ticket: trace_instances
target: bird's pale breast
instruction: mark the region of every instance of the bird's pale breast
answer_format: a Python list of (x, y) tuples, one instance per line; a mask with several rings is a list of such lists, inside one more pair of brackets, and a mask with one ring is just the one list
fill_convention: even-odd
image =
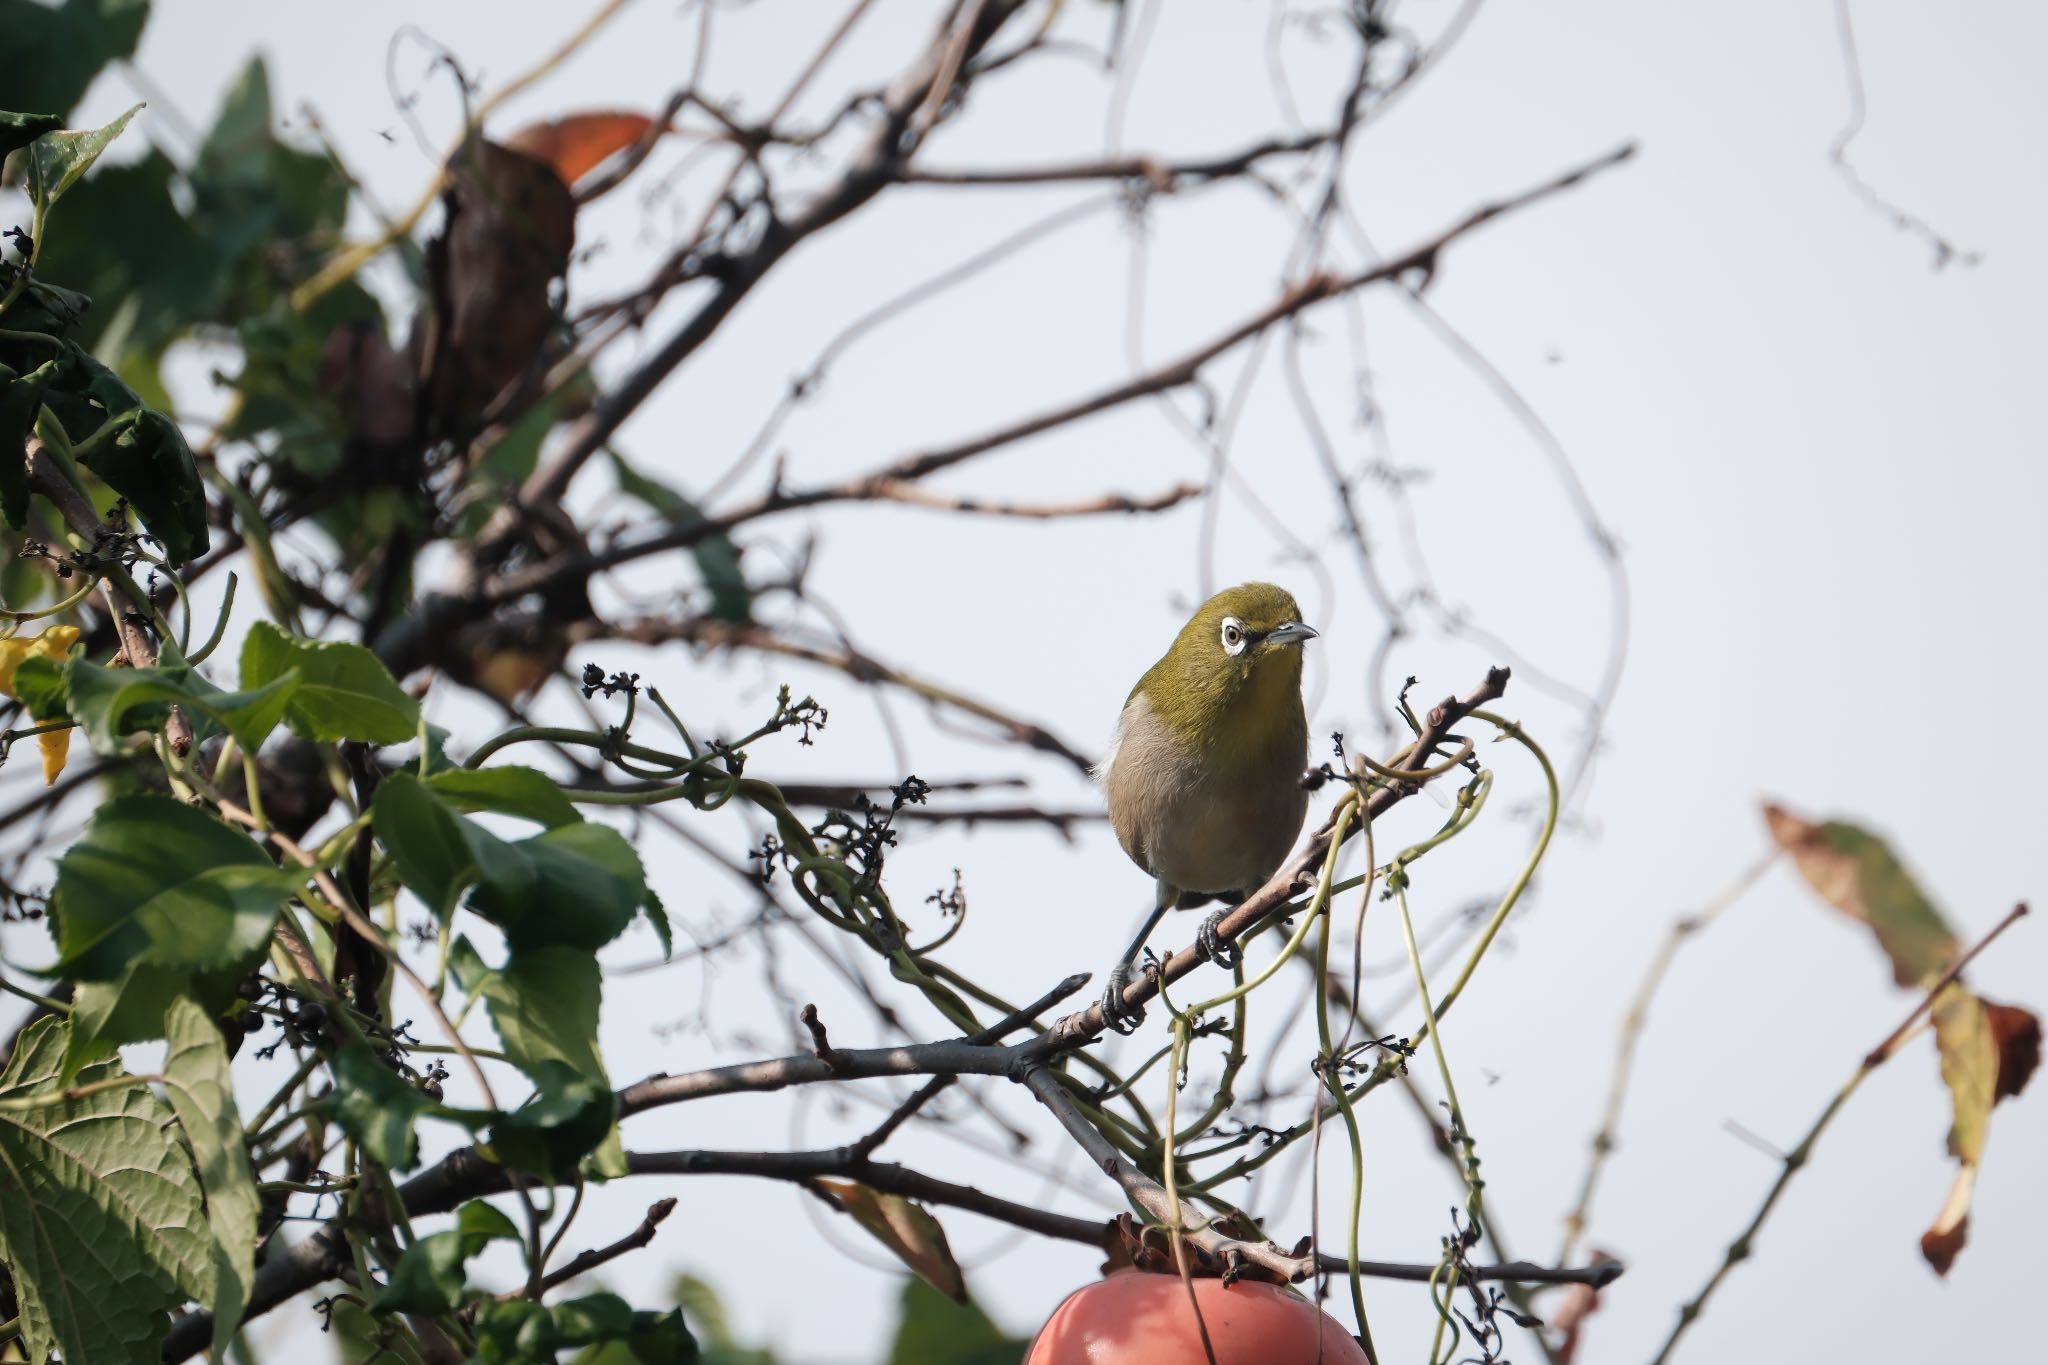
[(1221, 776), (1199, 748), (1172, 734), (1141, 693), (1134, 694), (1125, 708), (1104, 777), (1113, 827), (1125, 852), (1151, 875), (1187, 892), (1232, 893), (1261, 885), (1289, 854), (1305, 817), (1309, 795), (1298, 785), (1306, 754), (1283, 744), (1233, 777)]

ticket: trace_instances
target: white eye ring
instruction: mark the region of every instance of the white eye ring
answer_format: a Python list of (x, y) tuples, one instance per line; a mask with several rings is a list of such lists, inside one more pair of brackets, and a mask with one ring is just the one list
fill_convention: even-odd
[(1222, 646), (1227, 654), (1233, 656), (1240, 655), (1246, 646), (1248, 636), (1241, 622), (1235, 617), (1226, 616), (1222, 622), (1220, 636)]

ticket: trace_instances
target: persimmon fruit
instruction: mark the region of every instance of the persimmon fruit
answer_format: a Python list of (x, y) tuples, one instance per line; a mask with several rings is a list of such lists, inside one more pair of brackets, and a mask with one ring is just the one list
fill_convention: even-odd
[[(1175, 1274), (1124, 1269), (1073, 1292), (1058, 1306), (1033, 1341), (1024, 1365), (1206, 1365), (1201, 1334), (1185, 1283)], [(1195, 1278), (1191, 1285), (1218, 1365), (1368, 1365), (1368, 1357), (1344, 1327), (1305, 1298), (1273, 1284), (1243, 1279), (1228, 1285), (1218, 1278)]]

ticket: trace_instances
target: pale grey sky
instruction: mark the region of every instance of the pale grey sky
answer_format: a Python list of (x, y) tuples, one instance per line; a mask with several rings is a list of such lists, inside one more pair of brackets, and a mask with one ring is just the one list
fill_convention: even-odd
[[(1484, 6), (1452, 54), (1356, 145), (1346, 183), (1365, 230), (1387, 250), (1630, 138), (1636, 161), (1453, 247), (1428, 298), (1541, 412), (1624, 551), (1633, 610), (1625, 673), (1579, 819), (1446, 1031), (1502, 1228), (1521, 1256), (1548, 1258), (1576, 1189), (1622, 1010), (1660, 936), (1759, 855), (1762, 797), (1884, 830), (1968, 938), (2043, 885), (2036, 776), (2048, 759), (2030, 688), (2042, 670), (2043, 322), (2048, 315), (2040, 6), (1856, 4), (1870, 118), (1851, 155), (1868, 179), (1983, 261), (1935, 272), (1927, 247), (1854, 198), (1825, 156), (1849, 106), (1831, 4)], [(1231, 462), (1324, 567), (1292, 563), (1238, 494), (1223, 496), (1211, 563), (1197, 505), (1145, 520), (1015, 526), (887, 508), (820, 515), (816, 574), (863, 646), (1014, 708), (1091, 749), (1205, 582), (1269, 576), (1293, 586), (1324, 633), (1310, 677), (1314, 730), (1368, 734), (1384, 710), (1363, 680), (1381, 625), (1335, 532), (1328, 493), (1271, 352), (1249, 386)], [(1587, 1330), (1588, 1365), (1644, 1360), (1759, 1201), (1776, 1167), (1725, 1122), (1787, 1148), (1907, 1006), (1869, 942), (1780, 868), (1679, 960), (1645, 1034), (1634, 1095), (1589, 1236), (1631, 1265)], [(1915, 1241), (1949, 1187), (1945, 1100), (1924, 1042), (1864, 1086), (1679, 1355), (1686, 1360), (2009, 1358), (2039, 1269), (2048, 1106), (2032, 1093), (1997, 1111), (1966, 1250), (1946, 1285), (1922, 1264)], [(793, 478), (849, 473), (1103, 385), (1130, 368), (1131, 223), (1114, 210), (1091, 216), (852, 351), (779, 437)], [(1362, 313), (1390, 461), (1429, 474), (1410, 491), (1440, 597), (1571, 686), (1596, 687), (1611, 646), (1608, 585), (1543, 450), (1441, 338), (1395, 297), (1371, 294)], [(385, 84), (393, 33), (418, 23), (492, 88), (560, 38), (583, 6), (160, 0), (135, 65), (167, 97), (135, 126), (177, 152), (252, 51), (266, 53), (280, 110), (310, 106), (382, 204), (409, 204), (433, 173)], [(789, 380), (846, 319), (1087, 191), (905, 189), (802, 249), (625, 429), (620, 444), (655, 474), (694, 492), (731, 462)], [(696, 1180), (618, 1184), (595, 1197), (570, 1241), (609, 1241), (661, 1192), (683, 1201), (655, 1248), (615, 1270), (643, 1294), (685, 1268), (719, 1287), (742, 1334), (808, 1363), (876, 1359), (894, 1314), (894, 1272), (849, 1261), (798, 1190), (778, 1184)], [(903, 902), (962, 870), (974, 907), (956, 963), (1014, 997), (1109, 959), (1147, 891), (1107, 834), (915, 832), (890, 867)], [(1123, 146), (1181, 155), (1235, 148), (1279, 119), (1263, 56), (1269, 6), (1245, 1), (1167, 6), (1128, 97)], [(1270, 300), (1294, 228), (1266, 198), (1234, 188), (1155, 202), (1146, 230), (1141, 354), (1165, 359)], [(631, 979), (608, 999), (604, 1044), (617, 1080), (784, 1049), (790, 1022), (765, 1010), (751, 963), (704, 978), (688, 967)], [(886, 776), (900, 766), (870, 698), (838, 676), (609, 648), (591, 655), (656, 679), (710, 730), (752, 718), (783, 677), (829, 701), (834, 722), (817, 749), (764, 753), (759, 768), (786, 776)], [(1157, 489), (1207, 473), (1207, 458), (1157, 407), (1136, 406), (974, 464), (945, 487), (1036, 498)], [(1085, 62), (1052, 60), (987, 87), (926, 152), (931, 164), (1039, 162), (1102, 151), (1112, 87)], [(577, 58), (503, 112), (493, 129), (573, 109), (656, 106), (689, 70), (697, 20), (671, 0), (641, 0)], [(1457, 1188), (1392, 1098), (1369, 1108), (1365, 1255), (1430, 1260)], [(947, 1214), (977, 1297), (1007, 1327), (1026, 1332), (1096, 1267), (1093, 1253)], [(825, 1145), (866, 1123), (819, 1096), (733, 1099), (658, 1111), (627, 1126), (633, 1147)], [(631, 284), (700, 207), (704, 172), (647, 204), (669, 155), (578, 225), (602, 249), (571, 277), (583, 299)], [(710, 84), (763, 112), (841, 6), (778, 4), (720, 10)], [(1528, 765), (1502, 747), (1497, 814), (1416, 890), (1426, 924), (1505, 884), (1531, 832), (1507, 810), (1540, 794)], [(889, 702), (918, 773), (1027, 772), (1052, 805), (1096, 799), (1070, 771), (939, 732), (900, 698)], [(899, 1155), (945, 1175), (1084, 1213), (1113, 1210), (1112, 1191), (1075, 1162), (1059, 1191), (950, 1142), (907, 1133)], [(1307, 380), (1349, 467), (1378, 450), (1358, 425), (1345, 312), (1316, 312)], [(886, 73), (929, 33), (937, 7), (898, 0), (866, 19), (812, 102)], [(1390, 662), (1430, 699), (1478, 679), (1490, 649), (1424, 628)], [(2023, 923), (1971, 976), (1992, 997), (2048, 1004), (2048, 935)], [(702, 928), (749, 907), (671, 851), (654, 860), (670, 909)], [(1368, 1301), (1388, 1360), (1418, 1359), (1431, 1323), (1421, 1291), (1379, 1284)], [(1306, 118), (1325, 119), (1346, 52), (1291, 34), (1282, 48)], [(435, 148), (460, 117), (415, 44), (392, 61)], [(1561, 755), (1571, 751), (1576, 711), (1521, 678), (1504, 707)], [(802, 949), (787, 948), (781, 975), (857, 1035), (856, 1013)], [(1396, 508), (1368, 482), (1364, 510), (1398, 584), (1413, 586)], [(1307, 1229), (1305, 1182), (1254, 1201), (1285, 1237)], [(693, 1017), (700, 998), (722, 1017), (723, 1046), (656, 1026)], [(256, 1333), (268, 1348), (314, 1340), (311, 1319), (273, 1315)], [(136, 96), (118, 74), (94, 88), (80, 121), (113, 114)], [(1340, 1217), (1346, 1165), (1328, 1159), (1320, 1197), (1326, 1238)], [(750, 533), (758, 572), (798, 538), (789, 525)], [(194, 414), (213, 410), (196, 356), (178, 367)], [(1059, 23), (1093, 35), (1108, 7), (1069, 0)], [(1431, 0), (1407, 8), (1425, 33), (1452, 12)], [(1384, 961), (1399, 940), (1381, 917), (1367, 957)], [(1235, 352), (1212, 375), (1227, 396), (1249, 353)], [(670, 563), (634, 576), (642, 589), (689, 573)]]

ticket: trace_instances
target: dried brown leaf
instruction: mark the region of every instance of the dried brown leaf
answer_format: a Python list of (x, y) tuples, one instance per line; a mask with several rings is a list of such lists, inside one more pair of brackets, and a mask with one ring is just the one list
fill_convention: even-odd
[(1998, 1052), (1998, 1062), (1995, 1101), (2020, 1094), (2041, 1061), (2042, 1025), (2038, 1016), (2025, 1008), (1997, 1003), (1987, 999), (1982, 1001), (1988, 1017), (1992, 1037)]
[(1967, 1239), (1968, 1217), (1976, 1176), (1976, 1167), (1967, 1165), (1958, 1171), (1947, 1200), (1935, 1221), (1920, 1239), (1922, 1253), (1937, 1274), (1946, 1275)]
[(813, 1181), (816, 1188), (892, 1251), (910, 1269), (933, 1288), (963, 1304), (968, 1301), (962, 1273), (951, 1253), (943, 1227), (929, 1212), (902, 1196), (883, 1193), (859, 1183), (822, 1180)]

